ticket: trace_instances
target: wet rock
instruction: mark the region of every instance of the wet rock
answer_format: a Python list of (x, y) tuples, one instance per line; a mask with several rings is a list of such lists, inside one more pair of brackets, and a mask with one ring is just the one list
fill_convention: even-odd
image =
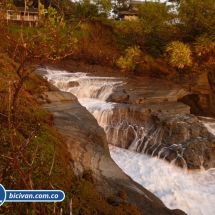
[(111, 94), (110, 95), (106, 101), (108, 102), (112, 102), (123, 103), (129, 100), (129, 96), (125, 91), (124, 89), (119, 90), (121, 91), (115, 92)]
[(55, 117), (55, 123), (56, 127), (61, 134), (70, 154), (71, 163), (69, 163), (78, 176), (80, 173), (82, 176), (86, 169), (91, 169), (93, 172), (95, 186), (100, 193), (105, 197), (112, 195), (117, 196), (120, 189), (123, 189), (127, 194), (126, 201), (135, 204), (147, 215), (181, 215), (186, 214), (179, 210), (171, 210), (165, 207), (163, 203), (154, 195), (135, 182), (120, 169), (111, 158), (110, 156), (105, 134), (103, 129), (98, 124), (94, 117), (83, 107), (76, 101), (74, 102), (52, 102), (48, 104), (44, 104), (42, 107), (47, 110), (51, 111)]
[(149, 154), (166, 160), (172, 162), (181, 167), (186, 167), (189, 169), (199, 169), (202, 167), (206, 168), (215, 167), (215, 159), (214, 152), (215, 138), (207, 129), (199, 119), (193, 115), (186, 113), (175, 114), (174, 112), (162, 112), (156, 111), (149, 113), (148, 108), (144, 109), (144, 106), (126, 105), (118, 105), (110, 112), (109, 121), (105, 121), (110, 124), (111, 130), (107, 125), (106, 130), (108, 142), (119, 147), (125, 148), (136, 152)]
[(72, 87), (76, 87), (79, 86), (79, 83), (75, 81), (72, 81), (68, 82), (68, 88)]
[(43, 93), (47, 101), (48, 100), (49, 102), (53, 102), (68, 101), (73, 101), (73, 102), (77, 101), (77, 97), (72, 94), (67, 92), (63, 92), (58, 90), (59, 91), (51, 91), (45, 92)]

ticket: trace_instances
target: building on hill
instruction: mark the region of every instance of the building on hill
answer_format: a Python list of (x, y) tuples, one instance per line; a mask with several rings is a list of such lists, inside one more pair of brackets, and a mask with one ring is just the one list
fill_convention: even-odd
[(11, 22), (18, 23), (24, 22), (25, 23), (29, 24), (29, 26), (33, 25), (38, 19), (39, 18), (38, 13), (38, 9), (36, 8), (29, 8), (25, 10), (25, 8), (23, 7), (17, 7), (17, 10), (7, 10), (6, 15), (7, 23)]
[(129, 6), (128, 10), (124, 11), (118, 11), (118, 18), (121, 20), (136, 20), (138, 18), (137, 13), (138, 8), (137, 7), (138, 5), (144, 3), (141, 1), (135, 1), (131, 0)]

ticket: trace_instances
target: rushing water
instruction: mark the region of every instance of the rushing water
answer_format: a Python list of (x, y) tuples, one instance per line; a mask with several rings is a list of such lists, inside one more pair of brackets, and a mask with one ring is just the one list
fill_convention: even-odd
[[(178, 208), (190, 215), (215, 215), (215, 208), (213, 204), (215, 203), (215, 169), (192, 171), (179, 168), (156, 157), (153, 157), (138, 153), (133, 152), (132, 148), (137, 141), (138, 134), (141, 137), (148, 134), (141, 128), (135, 128), (125, 122), (127, 121), (122, 120), (118, 123), (113, 123), (111, 128), (110, 123), (111, 119), (107, 118), (110, 116), (117, 104), (104, 102), (108, 97), (115, 87), (122, 85), (124, 82), (116, 78), (88, 77), (86, 73), (68, 73), (65, 71), (56, 71), (47, 69), (48, 75), (46, 75), (47, 79), (61, 90), (73, 93), (79, 98), (79, 102), (84, 106), (92, 113), (99, 123), (104, 129), (108, 137), (108, 132), (113, 129), (112, 138), (108, 141), (113, 143), (118, 137), (119, 128), (123, 128), (125, 133), (124, 137), (129, 134), (129, 129), (133, 129), (136, 133), (134, 137), (133, 145), (129, 146), (131, 151), (109, 145), (111, 156), (124, 172), (131, 176), (134, 180), (159, 197), (164, 203), (168, 207), (172, 209)], [(213, 122), (207, 123), (205, 125), (211, 133), (215, 134), (215, 125)]]

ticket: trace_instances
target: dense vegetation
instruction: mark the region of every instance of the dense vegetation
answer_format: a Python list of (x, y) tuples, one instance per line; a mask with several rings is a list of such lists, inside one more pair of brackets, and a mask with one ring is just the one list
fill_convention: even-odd
[[(40, 18), (35, 27), (31, 28), (27, 27), (23, 22), (21, 26), (10, 25), (6, 26), (4, 18), (4, 10), (8, 5), (8, 1), (1, 2), (0, 27), (1, 32), (0, 37), (0, 183), (7, 189), (59, 189), (64, 191), (66, 195), (65, 201), (58, 203), (4, 203), (0, 208), (0, 214), (36, 214), (40, 215), (45, 214), (68, 214), (72, 205), (73, 214), (142, 214), (137, 207), (126, 202), (117, 202), (114, 195), (107, 198), (102, 197), (100, 193), (95, 189), (95, 185), (91, 179), (93, 173), (89, 170), (78, 176), (74, 174), (72, 170), (69, 166), (69, 156), (66, 147), (62, 141), (60, 136), (55, 128), (52, 114), (40, 108), (40, 107), (34, 95), (40, 95), (44, 88), (50, 89), (49, 84), (41, 78), (36, 76), (33, 72), (38, 64), (45, 62), (50, 62), (60, 60), (72, 55), (76, 47), (77, 39), (74, 35), (74, 26), (68, 26), (62, 19), (63, 15), (58, 13), (56, 9), (50, 7), (47, 9), (41, 6), (40, 14)], [(126, 200), (126, 194), (122, 190), (121, 199)]]
[[(111, 8), (110, 0), (95, 1), (86, 0), (78, 2), (52, 0), (48, 1), (14, 1), (14, 5), (10, 0), (0, 1), (0, 121), (0, 183), (4, 185), (6, 189), (60, 189), (65, 191), (66, 199), (61, 203), (5, 203), (0, 209), (0, 214), (62, 214), (68, 214), (71, 196), (73, 200), (74, 214), (135, 214), (141, 214), (136, 207), (124, 202), (124, 204), (115, 202), (114, 195), (105, 200), (96, 190), (92, 182), (81, 176), (76, 176), (68, 166), (69, 158), (66, 148), (53, 125), (53, 116), (39, 107), (33, 95), (40, 94), (41, 86), (50, 87), (45, 81), (33, 74), (36, 65), (46, 62), (50, 62), (68, 59), (78, 60), (91, 64), (98, 64), (118, 68), (124, 72), (128, 71), (138, 75), (165, 75), (170, 71), (188, 73), (194, 69), (198, 70), (200, 66), (208, 67), (214, 63), (215, 39), (214, 25), (215, 7), (215, 0), (181, 0), (171, 4), (147, 1), (138, 6), (138, 19), (131, 21), (118, 21), (106, 19)], [(23, 6), (37, 6), (38, 2), (42, 3), (40, 9), (40, 19), (32, 29), (23, 22), (20, 26), (6, 25), (4, 18), (5, 11), (8, 7)], [(118, 0), (112, 9), (117, 13), (122, 10), (128, 9), (129, 2), (124, 0)]]
[[(68, 18), (67, 22), (70, 26), (76, 20), (81, 22), (77, 29), (81, 32), (79, 35), (77, 45), (72, 58), (84, 61), (91, 64), (100, 64), (119, 68), (123, 71), (131, 71), (139, 75), (150, 75), (155, 76), (164, 75), (170, 71), (176, 71), (187, 73), (198, 70), (202, 66), (206, 67), (211, 66), (214, 62), (214, 47), (215, 42), (214, 31), (215, 0), (204, 0), (194, 1), (182, 0), (171, 3), (156, 1), (147, 1), (137, 5), (137, 13), (138, 19), (127, 21), (116, 21), (108, 19), (100, 14), (84, 9), (85, 1), (82, 3), (82, 7), (79, 7), (78, 14), (73, 12), (73, 18)], [(113, 12), (117, 13), (128, 8), (128, 1), (116, 1)], [(76, 6), (72, 5), (73, 11)]]

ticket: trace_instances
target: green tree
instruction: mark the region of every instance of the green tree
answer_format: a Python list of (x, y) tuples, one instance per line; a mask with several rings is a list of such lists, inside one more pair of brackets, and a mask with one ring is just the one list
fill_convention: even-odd
[(198, 57), (197, 60), (201, 60), (201, 64), (209, 64), (214, 63), (215, 53), (215, 36), (213, 35), (204, 34), (196, 38), (196, 41), (194, 43), (194, 50)]
[(80, 22), (87, 21), (89, 19), (94, 16), (98, 16), (98, 9), (97, 5), (91, 3), (90, 0), (84, 0), (82, 1), (76, 2), (73, 4), (72, 11), (72, 15), (76, 17)]
[(194, 41), (196, 37), (200, 36), (202, 34), (206, 33), (210, 33), (214, 31), (215, 21), (214, 16), (215, 18), (215, 1), (213, 0), (197, 0), (199, 1), (193, 0), (181, 0), (178, 9), (179, 14), (178, 15), (179, 23), (182, 27), (183, 30), (184, 28), (184, 38), (186, 38), (192, 41)]
[(174, 26), (172, 23), (176, 15), (171, 11), (173, 7), (174, 6), (168, 5), (167, 6), (166, 2), (162, 3), (159, 1), (154, 2), (150, 1), (146, 1), (141, 4), (138, 5), (138, 13), (139, 21), (141, 25), (143, 38), (145, 38), (145, 47), (146, 51), (153, 55), (155, 57), (163, 52), (163, 49), (167, 43), (173, 36), (175, 32)]
[(125, 46), (132, 46), (137, 45), (144, 49), (145, 45), (146, 37), (144, 33), (143, 27), (140, 22), (139, 20), (134, 20), (130, 21), (126, 20), (121, 22), (116, 23), (114, 30), (114, 34), (115, 34), (119, 44)]
[(98, 6), (98, 9), (100, 14), (104, 14), (109, 15), (110, 12), (112, 8), (112, 4), (111, 0), (92, 0), (92, 3)]
[(114, 0), (113, 3), (113, 11), (112, 11), (115, 15), (118, 14), (119, 11), (125, 11), (129, 9), (130, 3), (132, 1), (128, 0)]

